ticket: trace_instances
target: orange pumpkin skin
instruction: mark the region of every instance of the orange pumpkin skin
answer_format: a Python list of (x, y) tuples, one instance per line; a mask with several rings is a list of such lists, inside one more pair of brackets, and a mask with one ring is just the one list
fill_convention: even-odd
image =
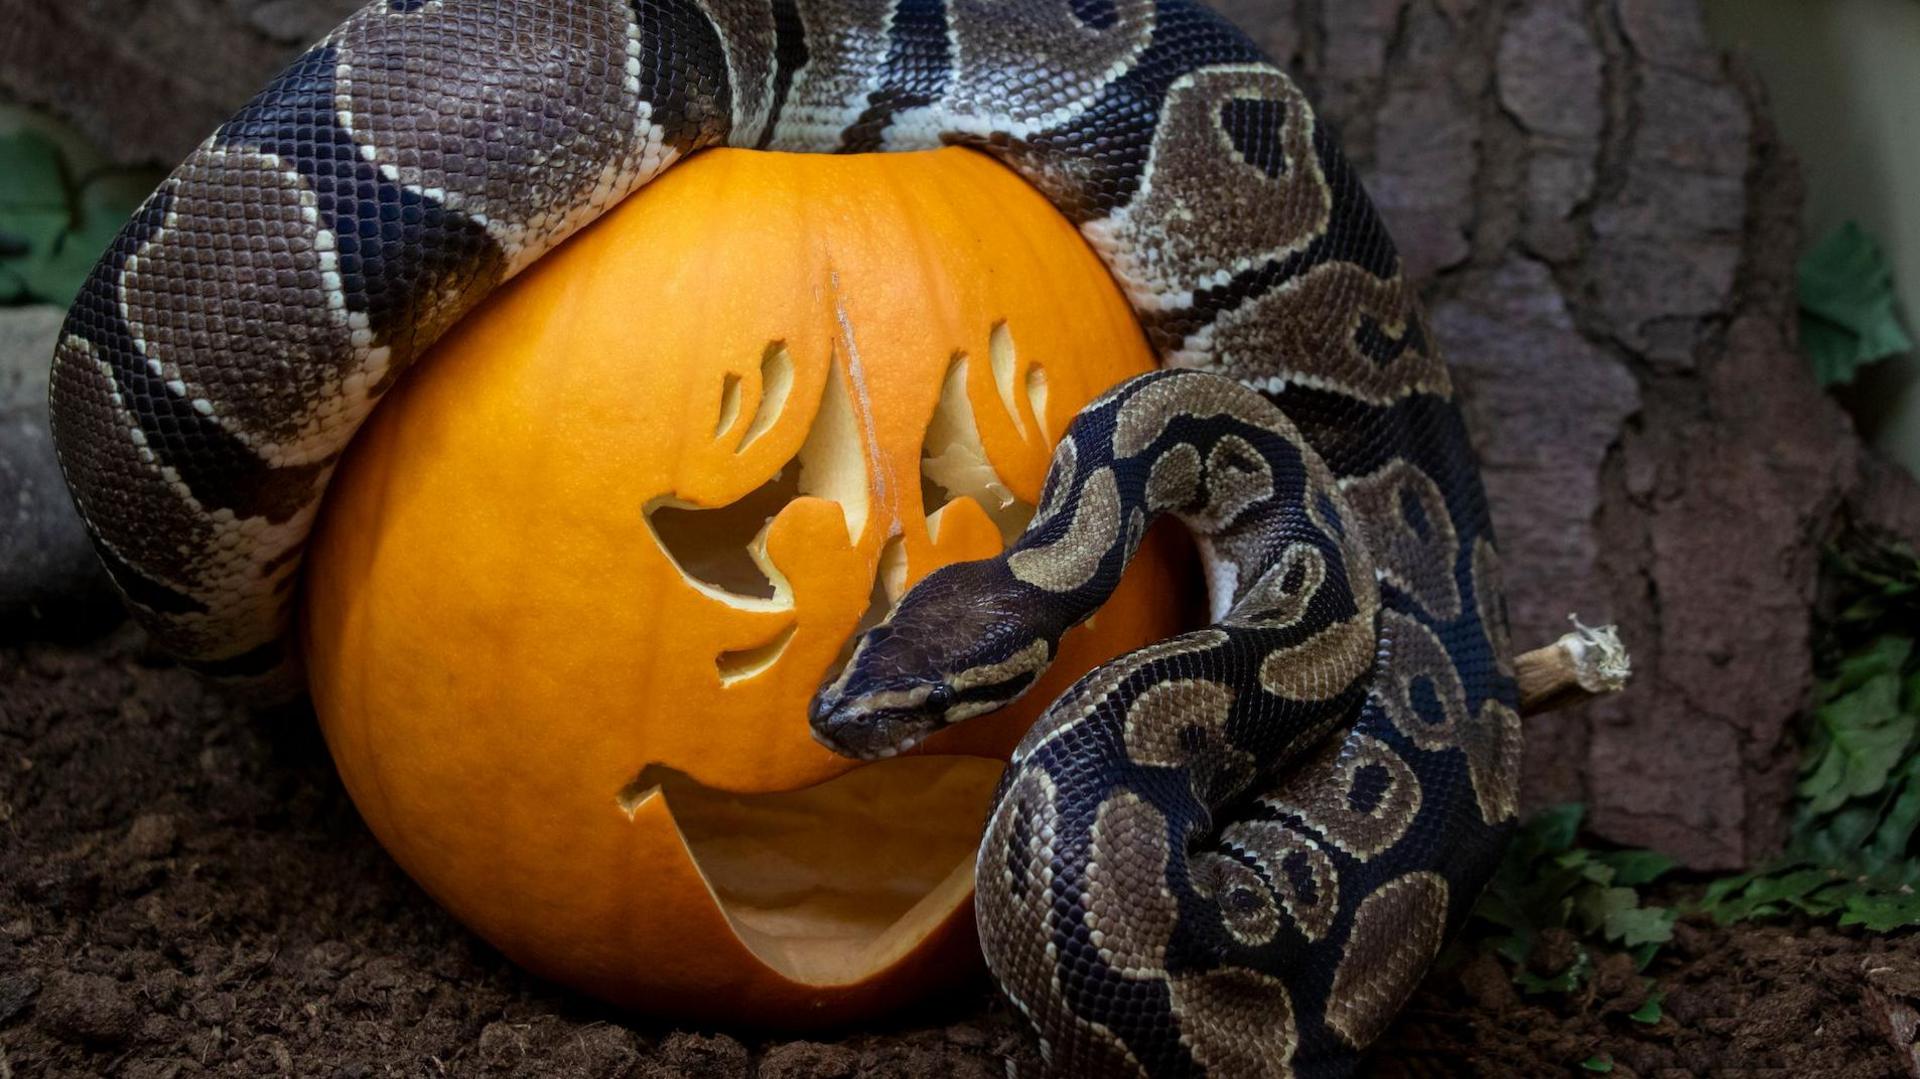
[[(929, 527), (923, 495), (996, 480), (1022, 504), (1036, 501), (1052, 444), (1083, 403), (1154, 361), (1123, 296), (1075, 231), (1034, 192), (987, 157), (958, 151), (830, 158), (715, 150), (683, 163), (527, 271), (453, 331), (385, 400), (337, 474), (309, 553), (304, 628), (313, 700), (343, 780), (369, 826), (403, 867), (457, 917), (526, 968), (616, 1003), (674, 1017), (793, 1028), (847, 1021), (978, 975), (971, 921), (971, 853), (999, 765), (1040, 709), (1095, 663), (1181, 628), (1191, 562), (1180, 539), (1156, 531), (1108, 607), (1070, 635), (1052, 672), (1023, 702), (939, 735), (917, 754), (865, 768), (813, 742), (804, 707), (881, 585), (888, 598), (941, 563), (997, 552), (1003, 531), (977, 500), (956, 498)], [(708, 538), (729, 578), (661, 530), (748, 496), (797, 459), (800, 489), (753, 544)], [(931, 444), (930, 425), (952, 444), (956, 404), (970, 415), (991, 473)], [(761, 595), (741, 588), (739, 567), (758, 555)], [(946, 460), (942, 482), (924, 480), (923, 455)]]

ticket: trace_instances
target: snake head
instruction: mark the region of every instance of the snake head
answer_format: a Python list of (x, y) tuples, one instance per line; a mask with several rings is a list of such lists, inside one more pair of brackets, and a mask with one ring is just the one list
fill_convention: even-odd
[(810, 723), (815, 739), (841, 755), (862, 759), (884, 758), (911, 749), (937, 730), (1009, 704), (1031, 685), (1051, 659), (1058, 632), (1035, 634), (1032, 610), (1021, 611), (1004, 569), (994, 560), (943, 567), (908, 592), (890, 618), (859, 636), (846, 666), (818, 691), (810, 707)]

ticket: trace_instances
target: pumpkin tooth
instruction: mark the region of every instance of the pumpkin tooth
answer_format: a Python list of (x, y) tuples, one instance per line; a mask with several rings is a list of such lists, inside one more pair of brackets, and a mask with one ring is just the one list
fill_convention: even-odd
[(1004, 320), (994, 323), (989, 336), (989, 359), (995, 385), (1006, 414), (1017, 432), (1024, 440), (1027, 436), (1027, 427), (1015, 397), (1015, 384), (1019, 360), (1009, 328)]
[(1055, 440), (1049, 424), (1047, 409), (1050, 389), (1046, 369), (1036, 362), (1028, 370), (1026, 378), (1026, 390), (1029, 408), (1034, 418), (1042, 442), (1051, 445)]
[(763, 674), (781, 659), (797, 632), (798, 624), (790, 622), (779, 634), (769, 641), (743, 649), (723, 651), (716, 657), (715, 664), (722, 685), (729, 687)]
[(1035, 513), (1034, 504), (1017, 496), (990, 458), (982, 438), (968, 389), (969, 359), (965, 352), (957, 352), (950, 363), (936, 408), (927, 429), (920, 462), (922, 507), (930, 534), (938, 540), (939, 524), (947, 506), (968, 497), (983, 509), (1001, 533), (1003, 547), (1011, 544), (1025, 529)]
[(738, 419), (741, 405), (741, 386), (742, 376), (735, 372), (728, 371), (724, 377), (719, 413), (714, 430), (714, 438), (719, 441), (731, 430)]
[(735, 452), (744, 453), (773, 427), (785, 412), (790, 398), (795, 376), (793, 360), (785, 341), (769, 341), (763, 351), (759, 374), (755, 412)]

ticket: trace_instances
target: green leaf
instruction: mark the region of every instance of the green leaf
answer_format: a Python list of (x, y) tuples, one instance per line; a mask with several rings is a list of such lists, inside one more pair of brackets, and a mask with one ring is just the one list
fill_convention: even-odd
[(47, 259), (29, 279), (30, 286), (40, 299), (60, 305), (69, 304), (96, 262), (152, 189), (150, 178), (140, 173), (117, 172), (104, 174), (89, 180), (78, 192), (78, 213), (72, 225), (59, 239)]
[(1605, 932), (1609, 938), (1629, 947), (1664, 943), (1671, 940), (1677, 913), (1674, 909), (1659, 907), (1635, 907), (1611, 912), (1605, 921)]
[(54, 141), (32, 130), (0, 136), (0, 303), (32, 300), (68, 304), (99, 257), (160, 177), (149, 170), (106, 170), (80, 180), (73, 177), (74, 170)]
[(1818, 867), (1795, 869), (1783, 866), (1769, 874), (1750, 875), (1738, 888), (1717, 891), (1720, 882), (1710, 888), (1702, 903), (1719, 925), (1780, 915), (1789, 907), (1805, 907), (1812, 902), (1806, 897), (1836, 880), (1831, 870)]
[(1920, 754), (1908, 759), (1899, 773), (1896, 796), (1875, 830), (1866, 851), (1867, 867), (1870, 872), (1883, 871), (1906, 859), (1912, 836), (1920, 821)]
[(1631, 910), (1638, 905), (1638, 897), (1632, 888), (1584, 888), (1575, 898), (1575, 911), (1582, 929), (1588, 933), (1601, 932), (1618, 913)]
[(1856, 223), (1848, 222), (1833, 231), (1804, 255), (1797, 266), (1803, 347), (1822, 385), (1850, 382), (1861, 366), (1909, 350), (1914, 346), (1897, 319), (1891, 269), (1880, 248)]
[(31, 280), (50, 257), (71, 219), (59, 147), (37, 132), (23, 131), (0, 136), (0, 302), (17, 302), (33, 298)]
[(1609, 1056), (1602, 1054), (1587, 1058), (1580, 1063), (1580, 1067), (1586, 1071), (1600, 1073), (1609, 1073), (1614, 1070), (1614, 1065)]
[(1614, 870), (1612, 883), (1623, 886), (1634, 887), (1650, 883), (1672, 869), (1675, 864), (1672, 859), (1655, 851), (1643, 850), (1622, 850), (1597, 854), (1596, 858)]
[(1532, 949), (1532, 934), (1514, 934), (1495, 938), (1492, 942), (1496, 954), (1517, 966), (1524, 964)]
[(1844, 909), (1848, 896), (1854, 887), (1853, 881), (1839, 880), (1792, 900), (1792, 904), (1808, 914), (1817, 918), (1826, 918)]
[(1831, 814), (1823, 816), (1803, 810), (1794, 832), (1793, 853), (1805, 862), (1836, 868), (1849, 867), (1857, 863), (1879, 821), (1879, 811), (1874, 805), (1854, 803)]
[(1816, 893), (1820, 898), (1820, 905), (1829, 913), (1843, 911), (1851, 905), (1863, 900), (1868, 900), (1886, 893), (1890, 890), (1879, 886), (1863, 878), (1840, 878), (1831, 885)]
[(1639, 1023), (1651, 1025), (1659, 1022), (1662, 1016), (1662, 1005), (1664, 998), (1664, 992), (1656, 989), (1651, 991), (1641, 1006), (1629, 1014), (1629, 1019)]
[(1568, 803), (1543, 809), (1529, 821), (1525, 829), (1528, 836), (1536, 842), (1539, 850), (1545, 853), (1563, 853), (1571, 848), (1584, 816), (1585, 806), (1579, 803)]
[(1748, 886), (1759, 876), (1760, 872), (1751, 872), (1715, 880), (1709, 885), (1702, 897), (1700, 904), (1701, 909), (1710, 911), (1715, 907), (1728, 901), (1731, 896)]
[(67, 186), (63, 172), (62, 159), (58, 146), (40, 133), (29, 130), (0, 135), (0, 215), (25, 211), (58, 213), (63, 217), (68, 213)]
[(1526, 968), (1523, 964), (1517, 967), (1513, 980), (1514, 984), (1525, 993), (1532, 995), (1573, 992), (1582, 985), (1592, 969), (1591, 956), (1582, 946), (1577, 951), (1575, 960), (1563, 970), (1549, 977), (1541, 977)]
[(1902, 892), (1857, 894), (1848, 899), (1845, 913), (1840, 918), (1840, 925), (1859, 925), (1871, 932), (1881, 933), (1920, 923), (1920, 893)]
[(1581, 880), (1604, 886), (1613, 883), (1614, 871), (1611, 866), (1595, 858), (1591, 851), (1576, 848), (1554, 859), (1554, 864), (1564, 869), (1573, 871)]
[(1815, 867), (1791, 871), (1778, 876), (1759, 878), (1748, 890), (1747, 897), (1755, 902), (1766, 903), (1797, 900), (1834, 879), (1829, 870)]
[(1644, 972), (1658, 953), (1663, 942), (1650, 942), (1629, 949), (1629, 953), (1633, 959), (1637, 971)]
[(1808, 800), (1810, 811), (1820, 813), (1832, 811), (1850, 798), (1873, 794), (1883, 789), (1888, 775), (1907, 747), (1915, 728), (1915, 717), (1899, 711), (1900, 682), (1889, 672), (1870, 677), (1860, 686), (1822, 706), (1816, 713), (1818, 744), (1813, 770), (1799, 783), (1798, 792)]
[(1560, 859), (1555, 859), (1544, 866), (1536, 866), (1533, 879), (1518, 889), (1521, 902), (1538, 917), (1547, 917), (1551, 924), (1562, 924), (1565, 912), (1560, 909), (1577, 889), (1591, 882), (1588, 872), (1588, 864), (1583, 857), (1564, 865)]
[(1828, 700), (1858, 688), (1875, 678), (1888, 675), (1898, 676), (1912, 653), (1914, 643), (1912, 639), (1896, 635), (1887, 635), (1875, 639), (1871, 644), (1841, 660), (1832, 678), (1823, 683), (1823, 699)]
[(1484, 893), (1474, 909), (1474, 917), (1493, 925), (1512, 930), (1518, 930), (1530, 924), (1525, 912), (1515, 906), (1502, 890), (1490, 889)]
[(1842, 611), (1837, 620), (1843, 622), (1862, 622), (1877, 621), (1885, 616), (1885, 604), (1880, 596), (1866, 596), (1854, 601)]
[(1697, 906), (1721, 924), (1797, 911), (1879, 931), (1920, 924), (1920, 860), (1915, 850), (1920, 821), (1920, 657), (1914, 629), (1920, 625), (1920, 559), (1911, 548), (1854, 536), (1826, 550), (1824, 566), (1833, 590), (1831, 608), (1842, 612), (1821, 624), (1814, 648), (1821, 674), (1807, 747), (1802, 759), (1786, 862), (1711, 883)]

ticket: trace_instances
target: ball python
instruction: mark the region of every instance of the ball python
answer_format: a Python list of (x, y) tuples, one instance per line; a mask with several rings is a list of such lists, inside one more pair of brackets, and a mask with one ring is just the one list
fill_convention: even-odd
[(1129, 297), (1164, 369), (1124, 384), (1083, 412), (1060, 443), (1034, 523), (1000, 558), (933, 573), (866, 637), (810, 713), (816, 736), (852, 755), (881, 756), (1016, 696), (1048, 662), (1060, 633), (1095, 610), (1151, 519), (1170, 512), (1195, 532), (1207, 568), (1213, 623), (1099, 667), (1053, 704), (1013, 755), (979, 850), (977, 907), (988, 963), (1060, 1075), (1341, 1075), (1389, 1022), (1489, 874), (1515, 813), (1520, 736), (1488, 510), (1452, 388), (1387, 233), (1332, 136), (1288, 77), (1227, 22), (1189, 0), (375, 0), (305, 52), (198, 147), (139, 208), (84, 282), (59, 336), (51, 375), (52, 430), (75, 502), (118, 589), (156, 640), (195, 670), (263, 694), (300, 684), (289, 632), (302, 550), (340, 453), (385, 391), (464, 312), (564, 238), (680, 159), (711, 145), (846, 153), (968, 145), (1012, 168), (1074, 223)]

